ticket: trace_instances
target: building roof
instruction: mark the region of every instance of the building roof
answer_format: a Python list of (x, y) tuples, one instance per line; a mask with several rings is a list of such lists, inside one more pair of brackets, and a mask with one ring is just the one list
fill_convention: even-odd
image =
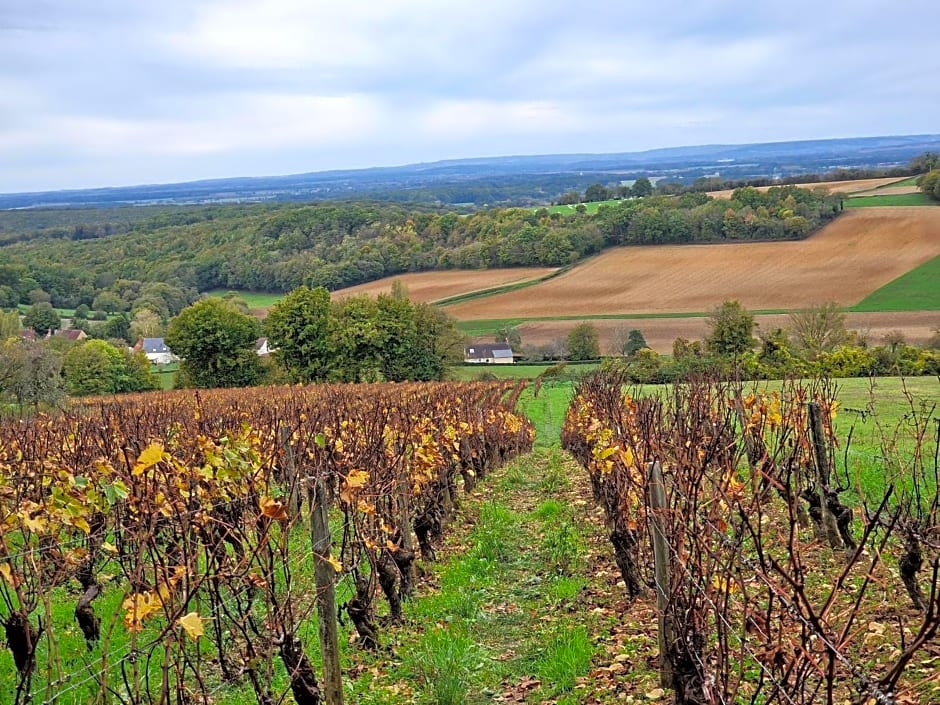
[(465, 359), (476, 359), (493, 358), (498, 359), (505, 358), (512, 359), (513, 355), (513, 351), (508, 345), (502, 344), (473, 344), (465, 348)]
[(172, 352), (165, 343), (163, 337), (157, 338), (143, 338), (141, 344), (141, 350), (146, 354), (170, 353)]

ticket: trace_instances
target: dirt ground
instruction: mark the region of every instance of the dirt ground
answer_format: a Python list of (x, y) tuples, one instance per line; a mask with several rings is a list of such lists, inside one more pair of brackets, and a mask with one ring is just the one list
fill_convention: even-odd
[(525, 289), (452, 305), (444, 310), (461, 320), (570, 316), (577, 315), (704, 312), (731, 298), (751, 310), (807, 308), (830, 300), (847, 307), (855, 304), (873, 291), (940, 254), (940, 208), (894, 207), (857, 209), (844, 214), (816, 234), (804, 241), (632, 247), (611, 249), (557, 277)]
[[(856, 193), (862, 191), (867, 191), (902, 180), (907, 177), (891, 177), (887, 178), (865, 179), (849, 181), (836, 181), (799, 184), (794, 185), (807, 189), (824, 188), (829, 192)], [(717, 198), (730, 198), (733, 191), (732, 189), (708, 192), (710, 196)], [(760, 191), (767, 191), (770, 186), (758, 187)], [(879, 190), (879, 194), (887, 192)]]
[[(613, 353), (618, 340), (626, 337), (626, 333), (635, 328), (641, 331), (650, 347), (661, 354), (671, 354), (673, 341), (680, 336), (689, 340), (703, 339), (709, 332), (706, 317), (690, 318), (624, 319), (596, 319), (588, 321), (598, 329), (602, 353)], [(893, 312), (889, 313), (850, 313), (846, 315), (846, 325), (851, 330), (857, 330), (873, 344), (880, 344), (885, 335), (896, 330), (901, 331), (908, 342), (915, 344), (924, 344), (940, 326), (940, 312)], [(569, 331), (581, 321), (547, 321), (526, 323), (518, 327), (525, 346), (542, 345), (564, 340)], [(789, 326), (789, 315), (756, 316), (759, 332)]]
[(457, 295), (542, 277), (553, 272), (556, 268), (545, 268), (533, 267), (483, 270), (457, 270), (401, 274), (360, 285), (339, 290), (332, 294), (334, 299), (364, 294), (374, 296), (391, 291), (393, 281), (401, 281), (407, 288), (410, 300), (420, 302), (431, 302)]

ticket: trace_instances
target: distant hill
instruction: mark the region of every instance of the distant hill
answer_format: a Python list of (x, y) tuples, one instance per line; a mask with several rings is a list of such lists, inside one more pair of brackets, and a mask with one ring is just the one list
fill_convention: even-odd
[(667, 148), (631, 153), (485, 157), (366, 169), (329, 171), (281, 176), (224, 178), (183, 183), (31, 193), (0, 194), (0, 209), (67, 206), (141, 205), (326, 200), (361, 198), (435, 205), (492, 205), (544, 203), (567, 191), (584, 189), (592, 183), (614, 183), (639, 177), (661, 177), (682, 183), (717, 174), (726, 179), (781, 177), (824, 172), (834, 169), (871, 169), (899, 167), (926, 151), (940, 151), (940, 134), (928, 135), (870, 137), (736, 145), (710, 145)]

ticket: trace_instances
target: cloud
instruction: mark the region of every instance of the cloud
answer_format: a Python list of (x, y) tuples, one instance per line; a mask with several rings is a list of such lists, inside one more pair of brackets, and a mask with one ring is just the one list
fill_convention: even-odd
[(588, 0), (576, 6), (552, 0), (479, 0), (473, 3), (438, 0), (316, 0), (136, 0), (37, 0), (0, 3), (0, 191), (316, 170), (501, 154), (622, 151), (707, 142), (738, 142), (936, 131), (936, 106), (940, 104), (940, 54), (931, 50), (940, 9), (934, 0), (909, 0), (887, 12), (874, 0), (742, 4), (728, 0), (692, 4), (671, 0), (643, 4)]

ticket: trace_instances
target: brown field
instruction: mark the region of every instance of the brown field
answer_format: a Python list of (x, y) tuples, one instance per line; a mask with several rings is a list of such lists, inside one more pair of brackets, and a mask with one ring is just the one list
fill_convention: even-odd
[[(635, 328), (641, 331), (650, 347), (661, 354), (671, 354), (673, 342), (678, 337), (694, 340), (702, 340), (709, 332), (706, 317), (688, 318), (618, 319), (594, 319), (589, 321), (599, 332), (601, 352), (606, 354), (613, 352), (615, 343), (623, 333)], [(897, 330), (902, 332), (907, 342), (914, 344), (924, 344), (940, 326), (940, 312), (894, 312), (890, 313), (846, 313), (846, 324), (849, 329), (857, 331), (873, 344), (880, 344), (886, 334)], [(564, 340), (571, 329), (582, 321), (568, 320), (564, 321), (534, 321), (518, 326), (525, 347), (543, 345)], [(754, 317), (758, 325), (757, 333), (780, 327), (785, 328), (790, 325), (789, 315), (781, 314)]]
[(542, 268), (532, 267), (483, 270), (457, 270), (400, 274), (360, 285), (335, 291), (332, 295), (333, 299), (365, 294), (372, 296), (390, 292), (394, 281), (401, 281), (407, 288), (410, 300), (420, 302), (432, 302), (449, 297), (539, 278), (554, 272), (556, 268)]
[(898, 195), (902, 195), (914, 193), (919, 193), (920, 189), (915, 185), (907, 185), (903, 186), (890, 186), (859, 192), (853, 192), (849, 197), (875, 196)]
[[(794, 185), (808, 189), (823, 188), (831, 192), (840, 192), (848, 194), (852, 194), (864, 191), (868, 191), (902, 180), (907, 177), (890, 177), (886, 178), (864, 179), (859, 180), (819, 182)], [(717, 198), (723, 198), (727, 199), (731, 197), (733, 190), (709, 191), (710, 196)], [(766, 191), (771, 187), (757, 187), (759, 191)], [(887, 191), (879, 190), (879, 194), (887, 193)]]
[(894, 207), (850, 210), (809, 239), (801, 241), (615, 248), (606, 252), (557, 277), (525, 289), (458, 304), (445, 309), (460, 320), (568, 316), (604, 314), (703, 312), (730, 298), (753, 310), (805, 308), (828, 300), (851, 306), (873, 291), (940, 253), (940, 208)]

